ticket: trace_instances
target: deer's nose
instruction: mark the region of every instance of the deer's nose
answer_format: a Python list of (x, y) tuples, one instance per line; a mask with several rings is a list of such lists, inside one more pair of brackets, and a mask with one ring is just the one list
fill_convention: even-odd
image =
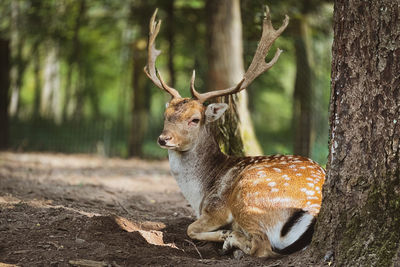
[(158, 141), (159, 145), (166, 145), (167, 142), (172, 139), (172, 137), (168, 135), (161, 135), (158, 137)]

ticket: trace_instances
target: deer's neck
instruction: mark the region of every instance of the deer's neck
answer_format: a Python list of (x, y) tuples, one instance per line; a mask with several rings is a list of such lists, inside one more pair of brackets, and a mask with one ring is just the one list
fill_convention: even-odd
[(213, 181), (218, 179), (221, 174), (221, 167), (226, 165), (228, 157), (221, 152), (217, 143), (210, 132), (209, 128), (204, 128), (200, 134), (196, 145), (191, 150), (184, 152), (169, 150), (169, 157), (170, 169), (178, 184), (183, 194), (195, 211), (197, 216), (200, 216), (201, 203), (207, 190), (213, 182)]

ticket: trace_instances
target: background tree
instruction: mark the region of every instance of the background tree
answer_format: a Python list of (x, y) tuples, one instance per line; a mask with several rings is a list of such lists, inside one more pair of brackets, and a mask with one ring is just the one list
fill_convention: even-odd
[(298, 1), (299, 11), (292, 21), (292, 28), (291, 35), (294, 39), (294, 43), (296, 59), (296, 75), (294, 87), (292, 116), (294, 143), (293, 154), (309, 157), (310, 156), (312, 132), (313, 131), (312, 120), (313, 77), (312, 58), (311, 41), (309, 19), (309, 13), (312, 8), (308, 0)]
[(330, 111), (330, 123), (331, 129), (327, 179), (324, 188), (324, 198), (321, 212), (319, 216), (311, 253), (316, 262), (323, 258), (325, 252), (328, 260), (334, 261), (335, 266), (392, 266), (396, 258), (399, 263), (400, 217), (400, 43), (400, 26), (399, 22), (400, 6), (398, 2), (388, 0), (368, 2), (336, 0), (334, 12), (334, 33), (332, 75), (332, 87)]
[(10, 42), (9, 40), (0, 38), (0, 150), (8, 148), (8, 134), (9, 128), (8, 113), (9, 91), (10, 84), (9, 75), (11, 66), (10, 61), (10, 47), (9, 49)]
[(23, 15), (21, 15), (21, 10), (25, 4), (25, 3), (18, 1), (11, 1), (11, 20), (10, 27), (11, 45), (14, 49), (12, 51), (12, 63), (13, 61), (11, 72), (11, 89), (10, 112), (10, 116), (16, 116), (19, 110), (20, 100), (20, 94), (22, 83), (23, 76), (27, 63), (23, 56), (23, 52), (24, 40), (22, 30), (23, 19)]
[[(239, 0), (230, 0), (216, 1), (208, 0), (206, 4), (206, 11), (209, 17), (207, 23), (208, 51), (207, 55), (208, 61), (207, 88), (210, 91), (228, 88), (238, 83), (244, 75), (243, 48), (242, 41), (242, 26)], [(228, 154), (233, 155), (258, 155), (262, 154), (262, 150), (256, 138), (251, 118), (247, 106), (248, 98), (245, 90), (234, 96), (226, 97), (230, 107), (223, 120), (219, 125), (219, 129), (221, 133), (220, 141), (223, 142), (224, 151)]]

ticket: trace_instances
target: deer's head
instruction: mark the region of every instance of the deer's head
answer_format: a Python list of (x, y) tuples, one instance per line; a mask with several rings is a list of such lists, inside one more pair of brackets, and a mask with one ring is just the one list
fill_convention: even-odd
[(179, 98), (177, 99), (173, 98), (167, 105), (164, 115), (164, 128), (158, 139), (158, 143), (161, 147), (181, 151), (186, 151), (191, 149), (199, 138), (199, 135), (203, 129), (207, 124), (220, 118), (227, 108), (229, 106), (224, 103), (214, 103), (210, 104), (206, 107), (197, 100), (188, 98)]
[(204, 106), (205, 101), (218, 97), (234, 94), (246, 88), (254, 79), (274, 65), (278, 59), (282, 51), (278, 48), (271, 62), (266, 63), (265, 58), (273, 43), (280, 35), (288, 25), (289, 18), (286, 16), (282, 26), (277, 30), (274, 29), (271, 22), (268, 7), (263, 22), (263, 28), (262, 35), (253, 59), (242, 80), (236, 85), (230, 88), (208, 92), (201, 94), (197, 92), (194, 85), (195, 79), (195, 70), (193, 73), (190, 86), (191, 90), (192, 98), (182, 98), (177, 90), (167, 85), (163, 80), (155, 65), (156, 59), (161, 52), (155, 48), (155, 40), (160, 30), (161, 22), (155, 20), (157, 9), (150, 20), (150, 28), (148, 46), (148, 62), (144, 69), (145, 73), (156, 86), (170, 94), (172, 98), (167, 104), (166, 110), (164, 114), (164, 128), (157, 141), (161, 147), (181, 151), (186, 151), (191, 149), (197, 141), (202, 129), (205, 125), (214, 121), (221, 117), (228, 107), (226, 103), (215, 103)]

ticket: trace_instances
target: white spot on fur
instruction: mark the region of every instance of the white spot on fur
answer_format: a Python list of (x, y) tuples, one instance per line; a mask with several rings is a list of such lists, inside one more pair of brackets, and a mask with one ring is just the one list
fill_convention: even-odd
[(316, 190), (320, 190), (320, 187), (316, 186), (318, 187), (315, 187)]
[(309, 178), (305, 178), (307, 179), (305, 180), (312, 181), (313, 183), (314, 179), (308, 177)]
[(290, 165), (289, 168), (295, 168), (297, 166), (293, 164), (294, 165)]
[(320, 199), (318, 197), (314, 196), (307, 196), (307, 199)]
[(296, 176), (302, 176), (302, 174), (300, 173), (296, 173)]
[(282, 170), (278, 168), (273, 168), (274, 171), (278, 172), (282, 172)]
[(305, 188), (301, 188), (300, 191), (302, 192), (306, 192), (308, 190)]
[(272, 187), (276, 186), (276, 182), (272, 182), (268, 183), (268, 186)]
[(277, 188), (273, 188), (272, 187), (271, 192), (278, 192), (280, 190)]
[(314, 184), (312, 183), (307, 183), (308, 186), (313, 187), (314, 187)]
[(302, 166), (298, 168), (302, 169), (306, 169), (306, 167)]
[(257, 175), (261, 178), (265, 178), (267, 176), (265, 172), (264, 171), (261, 171), (257, 172)]
[(315, 191), (311, 190), (307, 190), (305, 193), (310, 196), (314, 195), (315, 193)]

